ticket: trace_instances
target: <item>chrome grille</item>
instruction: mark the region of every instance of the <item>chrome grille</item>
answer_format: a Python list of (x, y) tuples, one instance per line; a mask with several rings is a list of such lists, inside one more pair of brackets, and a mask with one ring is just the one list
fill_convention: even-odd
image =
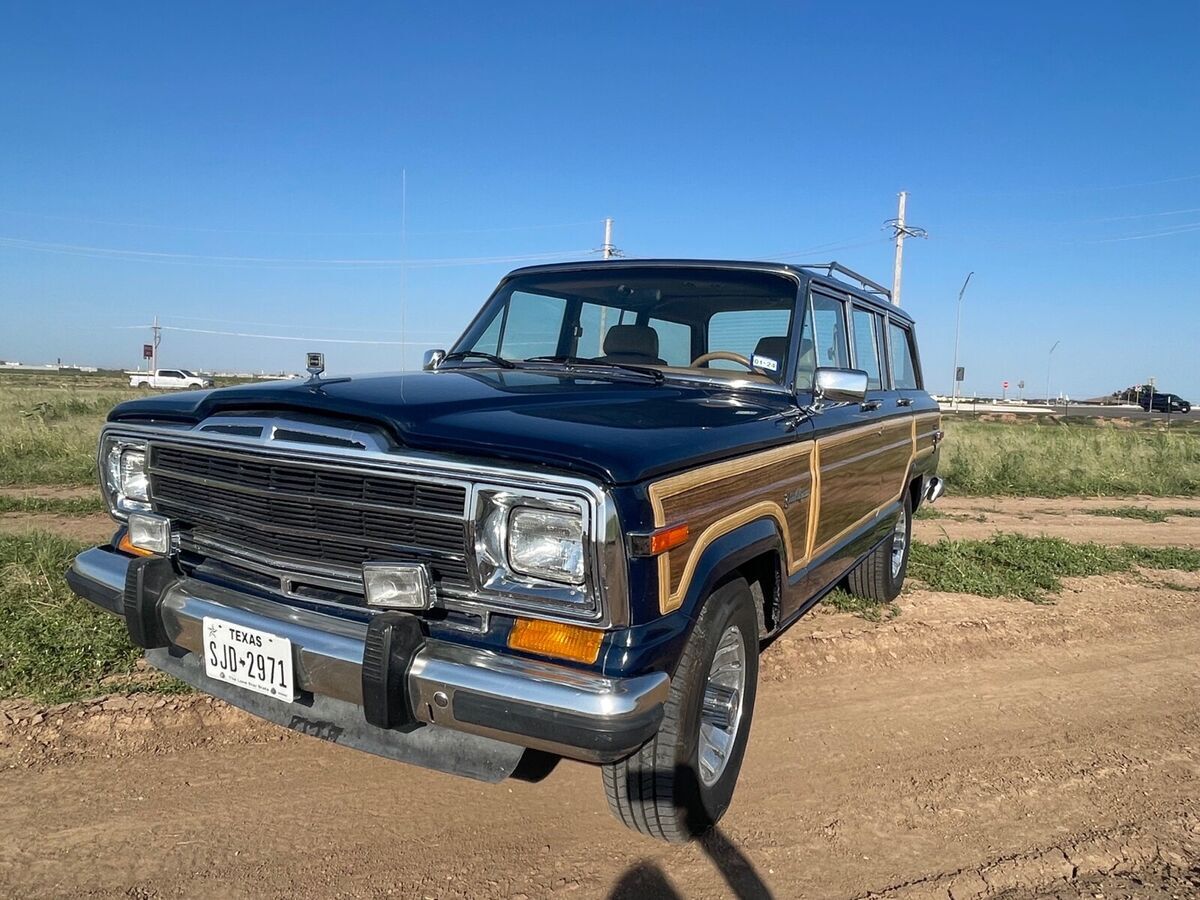
[(466, 488), (462, 485), (427, 481), (407, 475), (337, 468), (234, 452), (152, 443), (150, 449), (151, 494), (155, 511), (170, 517), (196, 545), (212, 543), (285, 566), (289, 563), (356, 569), (367, 560), (413, 560), (427, 563), (435, 581), (469, 587), (470, 578), (465, 559)]

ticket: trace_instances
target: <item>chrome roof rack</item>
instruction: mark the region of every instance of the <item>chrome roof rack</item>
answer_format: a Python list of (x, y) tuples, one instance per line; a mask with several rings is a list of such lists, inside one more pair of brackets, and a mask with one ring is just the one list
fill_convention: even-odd
[(855, 282), (865, 291), (879, 295), (891, 302), (891, 291), (887, 288), (844, 266), (835, 261), (825, 263), (809, 264), (801, 264), (796, 267), (807, 270), (824, 270), (825, 275), (830, 278), (834, 278), (836, 273), (846, 276), (851, 281)]

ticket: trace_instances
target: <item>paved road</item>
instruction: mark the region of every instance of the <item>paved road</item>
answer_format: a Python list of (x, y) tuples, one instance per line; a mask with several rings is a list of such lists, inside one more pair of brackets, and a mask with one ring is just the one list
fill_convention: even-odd
[[(1169, 416), (1161, 412), (1149, 412), (1135, 408), (1080, 404), (1072, 404), (1066, 405), (1057, 405), (1052, 408), (1055, 415), (1071, 417), (1087, 417), (1120, 418), (1132, 420), (1151, 420), (1174, 424), (1184, 422), (1195, 423), (1200, 421), (1200, 410), (1184, 415), (1176, 413)], [(960, 401), (958, 414), (963, 416), (1006, 413), (1030, 415), (1044, 414), (1046, 407), (1040, 406), (1025, 407), (1018, 405), (987, 403), (972, 404)], [(952, 412), (948, 409), (943, 407), (943, 412)]]

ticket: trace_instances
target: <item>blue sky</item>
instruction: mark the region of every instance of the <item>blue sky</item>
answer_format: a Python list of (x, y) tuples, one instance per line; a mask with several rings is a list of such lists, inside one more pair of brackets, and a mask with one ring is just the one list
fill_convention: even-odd
[[(956, 291), (973, 269), (964, 309), (961, 361), (967, 368), (966, 392), (996, 393), (1003, 379), (1043, 394), (1053, 344), (1052, 390), (1086, 397), (1155, 376), (1162, 387), (1200, 400), (1200, 53), (1200, 4), (1184, 1), (1144, 3), (709, 4), (6, 4), (0, 13), (0, 357), (133, 366), (146, 334), (121, 328), (158, 316), (174, 327), (348, 340), (411, 341), (412, 346), (297, 342), (167, 331), (162, 364), (223, 369), (300, 369), (304, 350), (324, 348), (331, 371), (369, 371), (417, 363), (421, 347), (448, 345), (511, 263), (464, 264), (464, 260), (584, 253), (600, 246), (604, 216), (616, 218), (616, 244), (633, 256), (835, 258), (886, 283), (893, 253), (881, 223), (895, 213), (896, 191), (909, 190), (909, 219), (931, 235), (907, 245), (903, 303), (918, 319), (927, 383), (937, 391), (950, 387)], [(407, 239), (402, 241), (402, 170), (407, 172)], [(320, 261), (403, 259), (411, 265)]]

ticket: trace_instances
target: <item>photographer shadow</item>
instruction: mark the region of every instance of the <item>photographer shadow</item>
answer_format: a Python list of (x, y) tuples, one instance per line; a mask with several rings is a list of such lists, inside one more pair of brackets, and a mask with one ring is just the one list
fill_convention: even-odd
[[(705, 832), (696, 842), (718, 870), (733, 894), (739, 900), (772, 900), (773, 895), (748, 857), (718, 828), (714, 826)], [(665, 872), (655, 863), (642, 859), (629, 867), (618, 880), (608, 896), (608, 900), (685, 900), (671, 883)], [(686, 766), (677, 766), (672, 774), (677, 786), (683, 784), (686, 792), (698, 790), (699, 785), (695, 771)], [(702, 823), (693, 823), (693, 831), (700, 830)]]

